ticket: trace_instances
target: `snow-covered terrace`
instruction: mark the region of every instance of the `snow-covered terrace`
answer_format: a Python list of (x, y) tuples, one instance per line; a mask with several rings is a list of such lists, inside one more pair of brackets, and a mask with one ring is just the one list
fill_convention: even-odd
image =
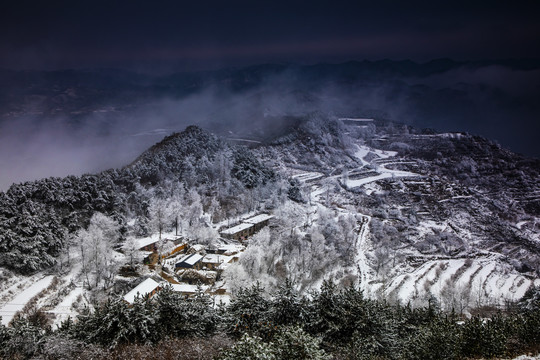
[(27, 302), (31, 299), (49, 286), (53, 280), (54, 276), (50, 275), (44, 277), (27, 288), (10, 301), (4, 304), (0, 308), (0, 316), (2, 320), (2, 325), (7, 326), (14, 316), (18, 311), (22, 311)]
[(292, 178), (296, 179), (303, 182), (307, 182), (319, 179), (323, 177), (324, 176), (322, 173), (316, 172), (304, 172), (298, 174), (292, 175)]

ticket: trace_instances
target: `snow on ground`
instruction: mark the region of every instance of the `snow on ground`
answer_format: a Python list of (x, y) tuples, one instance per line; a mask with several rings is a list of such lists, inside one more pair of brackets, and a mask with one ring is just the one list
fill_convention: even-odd
[(522, 355), (517, 357), (511, 360), (540, 360), (540, 354), (538, 354), (534, 356), (532, 355)]
[(411, 300), (417, 295), (425, 293), (425, 286), (429, 287), (429, 291), (438, 298), (442, 297), (441, 291), (450, 281), (455, 287), (457, 292), (469, 285), (471, 290), (471, 298), (480, 296), (484, 302), (494, 302), (500, 305), (504, 304), (505, 300), (517, 300), (521, 298), (533, 282), (518, 273), (507, 274), (504, 269), (498, 267), (493, 258), (489, 257), (471, 260), (467, 259), (458, 259), (436, 260), (427, 261), (417, 268), (401, 274), (391, 279), (386, 290), (386, 294), (394, 293), (401, 302), (407, 302)]
[(372, 118), (338, 118), (339, 121), (343, 121), (358, 122), (372, 122), (375, 120)]
[(380, 167), (376, 170), (379, 172), (385, 173), (389, 173), (392, 175), (390, 176), (399, 177), (410, 177), (419, 176), (418, 174), (406, 171), (387, 169), (386, 166), (398, 164), (408, 164), (411, 162), (388, 162), (390, 163), (379, 164)]
[(383, 192), (381, 188), (378, 184), (374, 183), (369, 183), (364, 186), (365, 193), (368, 195), (370, 195), (374, 193), (376, 194), (380, 194)]
[[(58, 326), (69, 317), (75, 318), (79, 313), (73, 308), (73, 304), (77, 301), (78, 297), (85, 295), (85, 290), (83, 286), (83, 282), (80, 280), (82, 265), (79, 255), (75, 255), (72, 261), (72, 265), (69, 272), (61, 277), (65, 284), (74, 284), (75, 287), (71, 290), (57, 306), (47, 312), (56, 316), (52, 324)], [(118, 258), (118, 253), (115, 251), (114, 257)], [(76, 250), (71, 253), (77, 254)]]
[(395, 157), (398, 153), (399, 152), (386, 150), (374, 149), (372, 147), (371, 151), (373, 152), (382, 159), (386, 159), (390, 157)]
[(317, 172), (305, 172), (297, 174), (296, 174), (291, 177), (302, 182), (312, 181), (318, 179), (322, 178), (324, 175), (324, 174)]
[(318, 198), (319, 196), (327, 191), (328, 190), (323, 187), (318, 185), (314, 186), (312, 186), (311, 197), (316, 201), (318, 201)]
[(369, 165), (369, 162), (364, 159), (368, 154), (370, 151), (371, 153), (371, 148), (365, 146), (357, 145), (358, 149), (355, 153), (354, 156), (359, 159), (362, 163), (364, 165)]
[(61, 303), (52, 310), (47, 312), (55, 314), (55, 319), (52, 325), (58, 326), (64, 321), (68, 319), (68, 317), (74, 318), (79, 314), (73, 308), (72, 306), (79, 296), (83, 296), (84, 290), (82, 286), (77, 286), (63, 299)]
[(31, 298), (32, 298), (48, 287), (51, 283), (54, 277), (55, 276), (50, 275), (46, 276), (34, 283), (16, 296), (10, 301), (4, 304), (0, 309), (0, 316), (2, 316), (2, 324), (7, 325), (12, 319), (16, 312), (21, 311)]
[(368, 177), (361, 179), (350, 180), (346, 180), (346, 186), (349, 188), (359, 187), (361, 186), (375, 181), (392, 177), (392, 173), (385, 173), (374, 176)]
[[(397, 164), (415, 164), (412, 162), (408, 162), (394, 161), (396, 162), (381, 163), (377, 165), (376, 172), (379, 174), (360, 179), (348, 179), (345, 181), (347, 187), (352, 188), (359, 187), (382, 179), (402, 177), (414, 177), (419, 175), (411, 172), (398, 170), (388, 169), (386, 166)], [(373, 153), (379, 157), (379, 159), (385, 159), (396, 156), (398, 152), (392, 151), (387, 151), (376, 149), (361, 145), (356, 145), (358, 150), (356, 152), (354, 156), (360, 160), (364, 166), (371, 164), (364, 159), (369, 153)]]
[(434, 221), (430, 220), (425, 220), (427, 221), (422, 221), (417, 225), (416, 229), (418, 232), (418, 238), (423, 238), (426, 234), (430, 234), (434, 233), (434, 229), (438, 232), (442, 232), (446, 229), (447, 225), (446, 223), (438, 223)]
[(0, 283), (0, 305), (10, 300), (17, 294), (21, 292), (22, 290), (38, 280), (44, 275), (38, 274), (28, 277), (21, 275), (16, 274), (9, 272), (9, 276), (4, 273), (8, 270), (0, 269), (1, 275), (8, 278)]
[(361, 287), (366, 293), (369, 289), (369, 283), (374, 277), (373, 271), (369, 265), (366, 255), (369, 251), (370, 244), (369, 237), (369, 224), (371, 219), (368, 215), (363, 215), (361, 226), (357, 239), (356, 248), (357, 248), (355, 262), (358, 267)]
[(462, 274), (459, 278), (459, 284), (463, 285), (468, 284), (473, 284), (473, 281), (477, 273), (482, 269), (482, 265), (479, 261), (474, 261)]

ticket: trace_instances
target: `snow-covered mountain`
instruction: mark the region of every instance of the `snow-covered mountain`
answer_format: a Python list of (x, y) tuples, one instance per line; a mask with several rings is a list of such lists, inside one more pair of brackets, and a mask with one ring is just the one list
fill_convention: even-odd
[[(322, 279), (330, 274), (343, 281), (357, 279), (368, 294), (414, 303), (425, 303), (433, 294), (451, 309), (458, 303), (463, 308), (516, 300), (532, 285), (539, 283), (540, 245), (538, 222), (540, 193), (540, 163), (514, 154), (482, 138), (460, 133), (437, 134), (429, 131), (421, 132), (406, 126), (363, 119), (344, 119), (331, 122), (324, 121), (307, 123), (295, 132), (268, 145), (257, 148), (255, 152), (284, 176), (294, 179), (302, 194), (300, 198), (305, 202), (298, 210), (303, 216), (286, 217), (297, 232), (283, 240), (290, 246), (275, 245), (275, 254), (263, 254), (268, 261), (263, 272), (272, 272), (272, 267), (281, 262), (308, 286), (316, 286), (315, 273)], [(305, 249), (314, 244), (314, 235), (322, 245), (315, 253), (306, 255)], [(312, 256), (306, 267), (303, 256)], [(314, 272), (322, 263), (324, 270), (319, 273)], [(295, 266), (301, 270), (293, 272)]]
[[(203, 252), (232, 241), (220, 239), (219, 231), (252, 214), (263, 212), (273, 215), (270, 225), (249, 238), (238, 262), (224, 270), (220, 284), (228, 294), (258, 280), (270, 291), (289, 277), (302, 292), (318, 288), (326, 278), (344, 285), (357, 283), (368, 296), (424, 306), (435, 297), (444, 308), (466, 311), (485, 306), (501, 306), (521, 298), (530, 287), (540, 284), (540, 162), (517, 155), (487, 140), (464, 133), (438, 133), (418, 130), (401, 124), (370, 119), (340, 118), (319, 114), (282, 120), (288, 125), (264, 138), (220, 137), (194, 126), (164, 139), (124, 168), (78, 177), (52, 178), (15, 185), (0, 195), (0, 264), (5, 282), (0, 291), (3, 300), (8, 302), (33, 282), (41, 281), (43, 271), (57, 271), (61, 280), (55, 286), (66, 302), (89, 291), (103, 295), (125, 292), (134, 281), (117, 274), (120, 268), (134, 260), (128, 244), (166, 232), (177, 235)], [(163, 276), (139, 265), (135, 270), (137, 276)], [(95, 250), (84, 247), (95, 240)], [(15, 274), (33, 274), (29, 279)], [(50, 307), (57, 308), (62, 298)], [(95, 262), (84, 257), (95, 256)]]

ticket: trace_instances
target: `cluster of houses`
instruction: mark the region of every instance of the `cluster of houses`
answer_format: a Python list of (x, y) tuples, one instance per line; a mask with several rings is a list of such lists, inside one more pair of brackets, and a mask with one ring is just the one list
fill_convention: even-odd
[[(124, 299), (127, 303), (132, 304), (137, 296), (147, 296), (151, 297), (164, 287), (170, 285), (173, 290), (187, 297), (194, 295), (199, 289), (211, 295), (223, 295), (227, 293), (223, 287), (223, 283), (219, 281), (221, 274), (225, 268), (239, 259), (240, 254), (246, 247), (240, 244), (225, 244), (216, 248), (206, 248), (200, 245), (189, 246), (186, 243), (182, 251), (177, 251), (173, 254), (162, 255), (163, 259), (163, 270), (161, 274), (161, 281), (157, 281), (149, 277), (125, 295)], [(166, 269), (171, 272), (175, 272), (173, 276), (165, 276)]]
[(152, 296), (169, 284), (173, 290), (187, 297), (191, 296), (200, 290), (215, 296), (222, 296), (227, 294), (222, 281), (220, 281), (221, 273), (231, 264), (239, 260), (239, 256), (245, 248), (244, 242), (252, 235), (266, 226), (273, 215), (260, 214), (243, 220), (237, 225), (221, 230), (220, 234), (225, 240), (217, 241), (213, 246), (189, 245), (183, 238), (166, 239), (162, 241), (155, 238), (144, 239), (139, 242), (139, 250), (150, 252), (149, 258), (154, 257), (154, 264), (157, 260), (163, 265), (162, 270), (174, 272), (174, 276), (168, 276), (162, 271), (163, 282), (148, 278), (138, 285), (124, 296), (125, 302), (132, 304), (137, 296)]

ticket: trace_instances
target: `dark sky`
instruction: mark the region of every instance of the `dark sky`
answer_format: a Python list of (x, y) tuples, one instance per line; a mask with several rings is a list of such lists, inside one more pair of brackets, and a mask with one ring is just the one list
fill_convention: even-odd
[(444, 57), (463, 60), (540, 57), (540, 2), (507, 1), (503, 2), (417, 1), (233, 1), (33, 1), (3, 1), (0, 7), (0, 67), (23, 69), (48, 69), (102, 67), (124, 67), (141, 70), (173, 71), (238, 66), (266, 62), (286, 62), (309, 63), (358, 59), (410, 59), (420, 61)]
[[(0, 68), (48, 70), (114, 67), (158, 74), (268, 63), (289, 63), (309, 64), (355, 60), (406, 59), (422, 62), (437, 58), (449, 58), (462, 61), (473, 60), (520, 58), (540, 58), (540, 1), (463, 1), (371, 0), (367, 2), (355, 0), (310, 1), (282, 0), (219, 1), (55, 0), (8, 0), (0, 2)], [(223, 99), (223, 94), (213, 94), (211, 89), (181, 100), (157, 99), (144, 110), (124, 116), (113, 114), (105, 120), (92, 112), (92, 91), (76, 94), (21, 87), (24, 91), (11, 94), (9, 84), (0, 84), (0, 168), (10, 171), (0, 171), (0, 190), (6, 189), (11, 183), (51, 176), (85, 173), (125, 165), (158, 138), (148, 137), (145, 142), (137, 134), (159, 129), (176, 129), (214, 116), (232, 103), (248, 109), (250, 101), (257, 105), (258, 97)], [(324, 88), (325, 93), (319, 96), (322, 108), (334, 109), (334, 103), (384, 110), (390, 119), (445, 131), (471, 131), (499, 141), (517, 151), (538, 157), (539, 108), (537, 99), (540, 71), (518, 71), (489, 66), (481, 69), (458, 70), (409, 84), (411, 91), (396, 95), (392, 87), (358, 89), (358, 94)], [(77, 129), (70, 117), (39, 115), (41, 111), (69, 105), (71, 101), (89, 113)], [(289, 113), (302, 104), (293, 99), (287, 100), (279, 93), (266, 99), (275, 113)], [(251, 119), (233, 106), (232, 119)], [(112, 130), (104, 135), (98, 124), (111, 124)], [(22, 102), (11, 102), (13, 98), (23, 98)], [(2, 104), (8, 117), (2, 117)]]

